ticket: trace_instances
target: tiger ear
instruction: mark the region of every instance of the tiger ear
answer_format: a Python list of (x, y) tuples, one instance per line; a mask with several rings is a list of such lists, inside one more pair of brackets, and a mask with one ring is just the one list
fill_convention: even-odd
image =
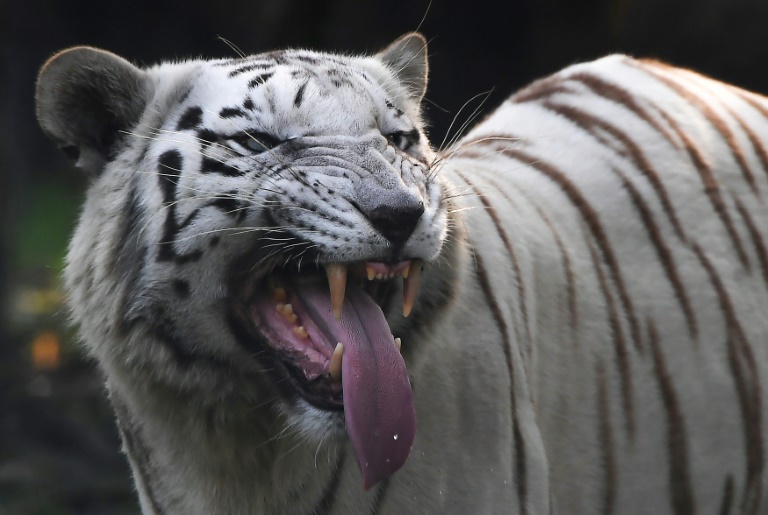
[(115, 156), (125, 139), (125, 131), (129, 130), (139, 121), (151, 93), (150, 83), (145, 72), (115, 54), (90, 47), (80, 46), (61, 51), (49, 59), (42, 67), (38, 77), (36, 89), (36, 112), (39, 123), (44, 131), (78, 167), (95, 176), (99, 174), (107, 162)]
[(420, 103), (426, 91), (428, 75), (427, 42), (422, 34), (414, 32), (400, 37), (376, 55), (377, 58), (393, 71), (398, 79), (408, 90), (413, 100)]

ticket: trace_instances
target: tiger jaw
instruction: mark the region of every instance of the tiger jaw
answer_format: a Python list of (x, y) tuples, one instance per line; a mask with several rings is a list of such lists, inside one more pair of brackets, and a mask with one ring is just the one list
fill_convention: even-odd
[[(314, 361), (301, 371), (310, 382), (319, 378), (329, 378), (336, 383), (340, 383), (341, 377), (330, 372), (340, 370), (342, 352), (335, 349), (340, 342), (335, 342), (312, 322), (305, 308), (296, 305), (301, 302), (292, 291), (283, 274), (276, 273), (251, 282), (242, 297), (248, 303), (266, 289), (266, 295), (272, 302), (271, 309), (267, 300), (263, 301), (263, 312), (274, 311), (280, 317), (270, 317), (272, 321), (275, 344), (270, 345), (274, 350), (290, 350), (285, 359), (290, 363), (296, 363), (298, 353)], [(323, 266), (328, 285), (329, 307), (335, 320), (341, 321), (348, 281), (353, 281), (382, 308), (389, 299), (389, 295), (396, 279), (402, 279), (402, 317), (408, 317), (413, 310), (420, 280), (422, 265), (421, 260), (406, 260), (397, 263), (367, 262), (350, 265), (339, 263), (328, 263)], [(321, 273), (298, 274), (291, 279), (297, 286), (314, 282), (321, 282)], [(402, 339), (392, 337), (399, 352)], [(263, 314), (253, 314), (255, 319), (265, 318)]]
[(401, 277), (403, 284), (403, 313), (407, 316), (413, 308), (421, 272), (421, 261), (407, 260), (395, 263), (365, 262), (352, 265), (333, 263), (325, 264), (325, 276), (319, 271), (288, 274), (279, 272), (256, 280), (246, 290), (239, 317), (247, 325), (246, 344), (254, 347), (279, 389), (289, 384), (288, 396), (297, 394), (319, 409), (344, 412), (348, 435), (356, 452), (366, 488), (389, 476), (404, 464), (415, 435), (415, 414), (410, 383), (400, 351), (400, 338), (394, 338), (380, 306), (390, 299), (390, 290), (396, 277)]

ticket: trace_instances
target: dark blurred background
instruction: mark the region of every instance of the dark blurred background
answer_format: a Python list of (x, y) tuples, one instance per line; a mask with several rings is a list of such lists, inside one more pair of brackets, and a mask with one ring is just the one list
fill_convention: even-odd
[[(374, 52), (404, 32), (420, 29), (430, 40), (431, 74), (427, 105), (433, 143), (440, 144), (460, 107), (477, 94), (492, 91), (480, 111), (487, 112), (500, 103), (510, 91), (566, 65), (618, 51), (657, 58), (688, 67), (760, 92), (768, 92), (768, 2), (761, 0), (513, 0), (495, 3), (473, 0), (394, 0), (370, 2), (359, 0), (264, 0), (174, 1), (0, 0), (0, 514), (117, 514), (138, 512), (130, 481), (99, 378), (92, 364), (82, 359), (72, 330), (67, 327), (60, 278), (65, 248), (83, 196), (85, 181), (44, 137), (34, 118), (33, 94), (36, 71), (50, 54), (65, 47), (82, 43), (106, 48), (140, 64), (199, 56), (231, 56), (235, 53), (219, 38), (225, 38), (249, 54), (290, 45), (348, 52)], [(480, 104), (475, 99), (467, 113)], [(467, 114), (458, 115), (459, 126)]]

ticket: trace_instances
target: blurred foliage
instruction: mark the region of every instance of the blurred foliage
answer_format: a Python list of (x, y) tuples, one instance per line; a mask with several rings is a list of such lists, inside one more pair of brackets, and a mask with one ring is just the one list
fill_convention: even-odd
[(54, 177), (49, 177), (43, 182), (37, 182), (31, 186), (31, 197), (35, 199), (24, 210), (20, 210), (20, 215), (13, 225), (11, 267), (28, 274), (46, 267), (50, 272), (37, 279), (54, 280), (61, 275), (67, 245), (78, 214), (82, 200), (83, 187), (74, 187), (71, 181), (58, 180)]

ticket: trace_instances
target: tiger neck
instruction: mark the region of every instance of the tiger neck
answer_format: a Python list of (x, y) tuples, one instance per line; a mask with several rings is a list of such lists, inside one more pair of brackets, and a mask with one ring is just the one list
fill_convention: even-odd
[[(302, 512), (311, 509), (322, 496), (323, 481), (313, 481), (312, 476), (327, 478), (342, 454), (343, 445), (311, 446), (307, 441), (288, 429), (284, 417), (269, 406), (228, 399), (216, 404), (203, 404), (160, 386), (141, 385), (140, 391), (125, 391), (112, 380), (108, 385), (111, 400), (116, 412), (124, 449), (129, 458), (144, 512), (149, 513), (282, 513), (294, 508)], [(299, 506), (302, 501), (308, 506)]]

